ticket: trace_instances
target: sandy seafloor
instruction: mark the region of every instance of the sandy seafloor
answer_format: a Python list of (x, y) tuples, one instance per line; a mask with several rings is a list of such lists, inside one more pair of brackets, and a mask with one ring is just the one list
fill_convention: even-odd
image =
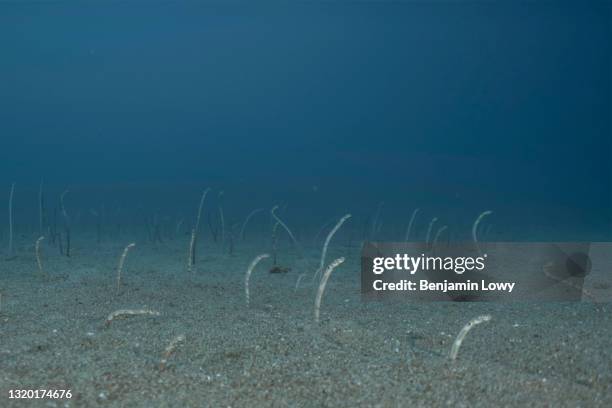
[[(0, 261), (0, 290), (3, 295), (0, 316), (0, 406), (229, 407), (253, 406), (342, 407), (371, 406), (390, 407), (435, 406), (612, 406), (612, 307), (608, 304), (578, 303), (542, 303), (538, 304), (363, 302), (360, 293), (359, 248), (330, 248), (327, 260), (346, 255), (348, 261), (333, 273), (324, 296), (319, 326), (313, 323), (314, 288), (308, 282), (318, 263), (320, 249), (309, 249), (301, 259), (281, 247), (279, 263), (293, 269), (287, 274), (268, 274), (271, 262), (265, 261), (256, 268), (251, 279), (251, 308), (245, 306), (244, 275), (249, 262), (267, 246), (263, 240), (239, 245), (231, 257), (209, 242), (200, 244), (197, 274), (191, 276), (186, 269), (188, 237), (160, 244), (138, 243), (127, 257), (120, 294), (116, 290), (116, 265), (127, 239), (97, 244), (93, 238), (74, 237), (72, 258), (68, 259), (46, 243), (42, 247), (42, 261), (51, 278), (46, 283), (37, 272), (33, 244), (22, 238), (15, 258)], [(9, 400), (9, 389), (42, 389), (71, 389), (72, 400)], [(473, 329), (468, 335), (455, 362), (447, 358), (455, 335), (469, 319), (484, 313), (492, 315), (492, 320)], [(117, 309), (146, 307), (160, 312), (161, 316), (139, 316), (118, 320), (105, 327), (106, 316)], [(175, 336), (184, 334), (186, 339), (169, 358), (165, 370), (159, 370), (163, 351)], [(293, 288), (300, 272), (309, 274), (297, 291)]]

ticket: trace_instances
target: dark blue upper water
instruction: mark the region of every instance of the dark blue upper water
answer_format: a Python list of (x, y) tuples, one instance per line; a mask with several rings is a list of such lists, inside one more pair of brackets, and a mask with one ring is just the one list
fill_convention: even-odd
[(292, 224), (316, 224), (348, 211), (358, 214), (366, 224), (380, 203), (385, 239), (400, 239), (412, 209), (420, 206), (424, 219), (436, 215), (464, 228), (482, 211), (493, 209), (498, 232), (511, 231), (517, 236), (531, 227), (565, 232), (563, 238), (604, 239), (610, 236), (612, 211), (611, 130), (611, 5), (607, 1), (537, 2), (293, 2), (259, 5), (229, 2), (73, 2), (69, 1), (0, 3), (0, 180), (6, 195), (14, 181), (17, 222), (36, 224), (38, 182), (44, 179), (50, 209), (63, 189), (70, 188), (71, 208), (86, 210), (104, 205), (138, 213), (192, 214), (204, 186), (224, 191), (224, 204), (237, 221), (252, 209), (286, 202)]

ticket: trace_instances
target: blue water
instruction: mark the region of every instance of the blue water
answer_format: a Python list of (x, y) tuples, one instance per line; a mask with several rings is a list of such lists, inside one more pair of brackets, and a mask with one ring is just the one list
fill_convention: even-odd
[[(256, 5), (237, 2), (143, 2), (9, 1), (0, 3), (0, 185), (7, 195), (13, 181), (16, 231), (29, 232), (38, 226), (38, 188), (43, 179), (47, 218), (51, 219), (62, 191), (69, 189), (66, 205), (86, 226), (93, 209), (118, 222), (137, 224), (155, 214), (169, 221), (184, 217), (191, 222), (202, 188), (213, 188), (209, 205), (216, 209), (219, 191), (228, 223), (240, 223), (252, 209), (282, 205), (285, 219), (303, 236), (314, 233), (326, 220), (350, 212), (355, 216), (352, 226), (360, 238), (401, 239), (413, 208), (421, 208), (414, 238), (422, 237), (429, 219), (436, 215), (459, 237), (468, 235), (471, 223), (483, 210), (492, 210), (493, 239), (609, 240), (612, 230), (611, 112), (611, 5), (606, 1), (540, 2), (288, 2)], [(370, 224), (380, 206), (375, 238)]]

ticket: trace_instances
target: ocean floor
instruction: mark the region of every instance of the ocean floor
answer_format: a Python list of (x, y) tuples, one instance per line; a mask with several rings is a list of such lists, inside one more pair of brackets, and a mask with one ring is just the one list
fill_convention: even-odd
[[(38, 406), (195, 407), (294, 406), (298, 407), (531, 406), (612, 406), (612, 307), (608, 304), (580, 303), (425, 303), (361, 301), (359, 248), (331, 248), (326, 260), (346, 255), (347, 261), (332, 274), (322, 301), (320, 325), (314, 324), (315, 289), (310, 282), (319, 260), (319, 249), (307, 250), (302, 258), (281, 247), (278, 263), (292, 269), (284, 274), (270, 274), (271, 259), (264, 260), (255, 269), (250, 280), (251, 304), (246, 308), (243, 277), (251, 260), (261, 252), (262, 243), (241, 244), (231, 256), (208, 242), (200, 244), (196, 273), (187, 272), (188, 238), (157, 244), (138, 243), (129, 253), (124, 266), (121, 289), (117, 292), (116, 267), (125, 243), (101, 243), (74, 238), (73, 257), (67, 258), (45, 242), (42, 247), (42, 264), (50, 277), (45, 281), (39, 273), (32, 243), (21, 247), (14, 258), (0, 260), (0, 407)], [(10, 400), (8, 390), (53, 389), (71, 390), (72, 399)], [(471, 318), (484, 314), (492, 315), (492, 320), (475, 327), (467, 336), (455, 361), (448, 359), (454, 337)], [(117, 309), (146, 309), (159, 312), (159, 316), (141, 315), (106, 322), (107, 316)], [(179, 335), (185, 336), (166, 357), (164, 350)], [(306, 274), (296, 291), (296, 281), (301, 272)]]

